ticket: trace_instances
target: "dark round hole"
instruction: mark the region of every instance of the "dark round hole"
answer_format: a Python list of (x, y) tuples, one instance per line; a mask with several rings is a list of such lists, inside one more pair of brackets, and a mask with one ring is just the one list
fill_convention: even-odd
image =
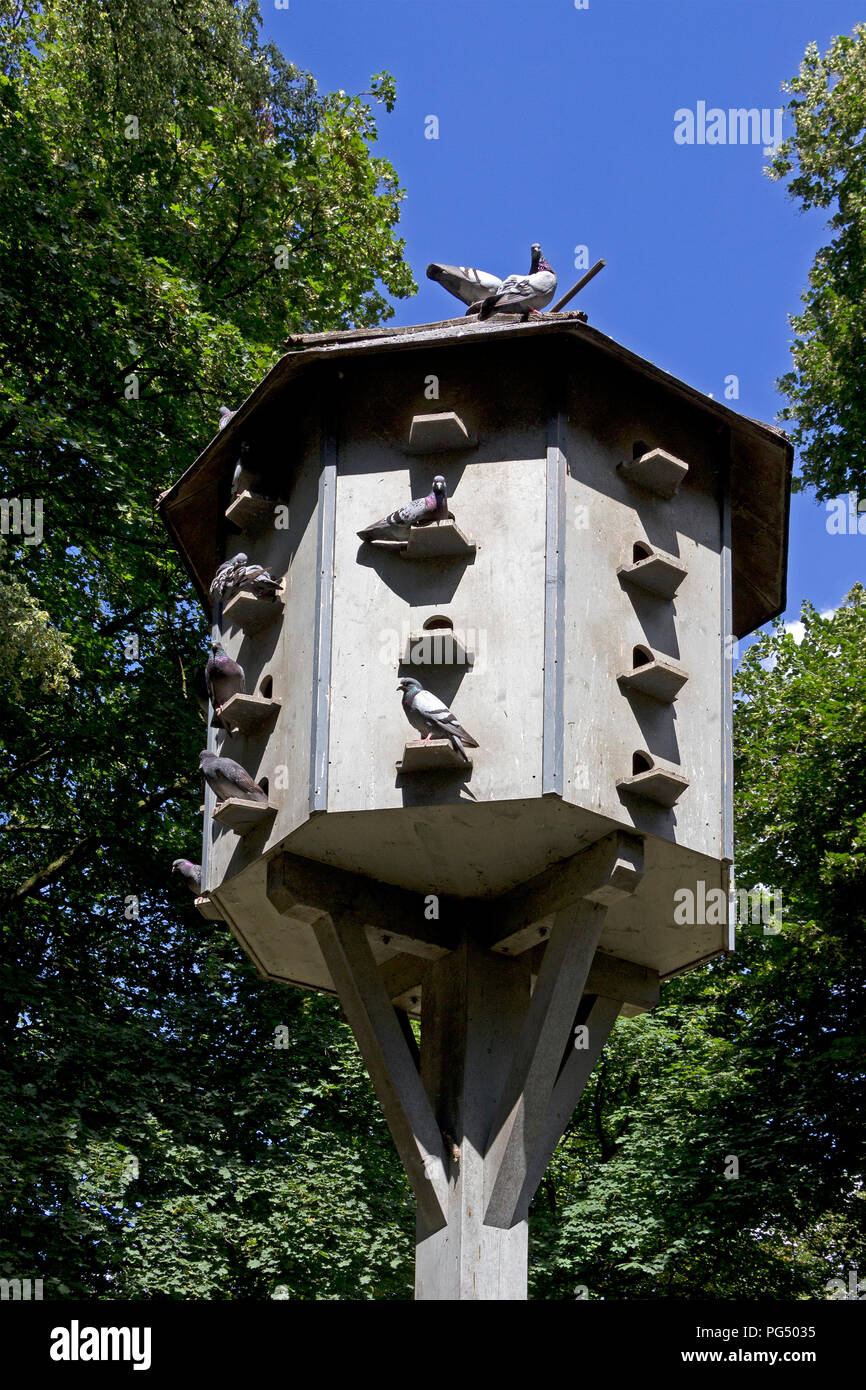
[(649, 663), (653, 660), (652, 652), (647, 648), (642, 646), (635, 646), (633, 650), (633, 667), (636, 668)]
[(641, 752), (634, 752), (632, 762), (632, 774), (635, 775), (648, 771), (652, 768), (652, 761), (648, 756)]
[(636, 563), (651, 556), (653, 552), (651, 547), (644, 543), (635, 543), (633, 547), (633, 563)]
[(632, 456), (634, 461), (650, 451), (649, 446), (644, 440), (638, 440), (633, 443), (633, 452)]
[(272, 676), (265, 676), (260, 683), (260, 693), (263, 698), (270, 699), (272, 698), (273, 688), (273, 680)]
[(423, 630), (429, 631), (440, 630), (453, 630), (453, 620), (444, 615), (434, 615), (423, 622)]

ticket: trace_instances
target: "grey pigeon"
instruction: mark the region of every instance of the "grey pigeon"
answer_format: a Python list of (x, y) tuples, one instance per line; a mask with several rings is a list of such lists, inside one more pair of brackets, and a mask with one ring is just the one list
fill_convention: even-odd
[(247, 492), (255, 496), (270, 497), (271, 493), (263, 474), (249, 465), (250, 445), (245, 441), (241, 446), (240, 457), (236, 464), (232, 479), (230, 492), (233, 499), (243, 492)]
[(503, 283), (499, 276), (474, 268), (431, 263), (426, 270), (427, 277), (439, 283), (450, 293), (471, 307), (499, 292)]
[(211, 584), (209, 592), (217, 599), (224, 600), (233, 593), (247, 564), (247, 555), (240, 552), (221, 564), (217, 569)]
[(219, 566), (210, 587), (210, 592), (219, 602), (225, 602), (240, 590), (251, 592), (255, 597), (273, 599), (280, 586), (280, 581), (275, 578), (266, 567), (259, 564), (249, 564), (247, 555), (240, 552), (232, 558)]
[(240, 590), (250, 592), (258, 598), (274, 599), (280, 586), (280, 581), (274, 577), (266, 567), (256, 564), (244, 566), (237, 586)]
[(403, 691), (402, 705), (407, 718), (414, 728), (424, 735), (424, 742), (435, 736), (448, 738), (454, 748), (465, 761), (469, 761), (463, 746), (478, 747), (477, 741), (459, 724), (451, 710), (429, 691), (423, 689), (417, 679), (410, 677), (400, 678), (397, 688)]
[(231, 759), (224, 757), (218, 757), (215, 753), (205, 750), (200, 753), (201, 769), (206, 781), (216, 795), (219, 804), (228, 798), (236, 798), (262, 805), (268, 805), (268, 796), (253, 780), (241, 765)]
[(231, 725), (221, 718), (220, 711), (223, 705), (234, 695), (245, 691), (245, 674), (243, 668), (229, 657), (220, 643), (215, 643), (205, 668), (205, 678), (214, 714), (212, 722), (213, 727), (223, 727), (231, 731)]
[(226, 405), (220, 406), (218, 429), (223, 430), (238, 412), (230, 410)]
[(537, 313), (552, 301), (557, 287), (557, 277), (553, 269), (543, 257), (540, 245), (536, 243), (531, 248), (531, 268), (528, 276), (510, 275), (503, 281), (498, 291), (483, 301), (479, 316), (483, 320), (495, 313), (506, 313), (521, 314), (526, 321), (532, 313)]
[(425, 525), (448, 517), (447, 488), (444, 477), (438, 475), (434, 478), (432, 492), (423, 498), (416, 499), (365, 529), (356, 533), (364, 541), (408, 541), (411, 525)]
[(178, 873), (191, 891), (196, 896), (200, 896), (202, 872), (201, 865), (195, 864), (186, 859), (180, 858), (173, 861), (172, 871)]

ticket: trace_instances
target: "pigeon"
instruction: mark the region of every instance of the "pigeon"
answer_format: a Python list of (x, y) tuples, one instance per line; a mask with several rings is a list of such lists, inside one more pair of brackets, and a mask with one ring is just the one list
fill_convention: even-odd
[(439, 283), (450, 293), (471, 307), (499, 292), (502, 282), (499, 276), (474, 268), (453, 266), (431, 263), (426, 270), (427, 277)]
[(409, 677), (400, 678), (397, 688), (403, 691), (402, 705), (407, 718), (414, 728), (423, 734), (425, 742), (435, 735), (449, 739), (455, 750), (465, 761), (469, 762), (463, 746), (478, 747), (477, 741), (469, 735), (457, 721), (452, 711), (430, 692), (423, 689), (417, 679)]
[(243, 767), (232, 759), (221, 757), (205, 749), (200, 754), (201, 769), (205, 779), (215, 794), (218, 805), (228, 798), (235, 798), (261, 805), (268, 805), (268, 796), (253, 780)]
[(220, 709), (233, 695), (245, 692), (245, 674), (243, 668), (229, 657), (220, 643), (214, 643), (212, 653), (205, 667), (205, 678), (214, 714), (211, 726), (224, 728), (231, 732), (231, 725), (220, 717)]
[(219, 566), (211, 583), (209, 593), (219, 600), (223, 600), (231, 596), (238, 586), (239, 580), (247, 564), (247, 555), (241, 552)]
[(537, 313), (552, 300), (557, 288), (557, 277), (553, 269), (543, 257), (540, 245), (536, 243), (531, 248), (532, 259), (529, 275), (524, 277), (516, 274), (507, 277), (502, 283), (499, 290), (481, 303), (480, 318), (484, 320), (496, 312), (521, 314), (525, 322), (532, 313)]
[(280, 586), (280, 581), (275, 578), (266, 567), (258, 564), (249, 565), (247, 554), (240, 552), (218, 567), (210, 587), (210, 593), (221, 603), (229, 599), (236, 591), (243, 590), (251, 592), (257, 598), (273, 599)]
[(232, 479), (230, 491), (232, 500), (243, 492), (247, 492), (254, 496), (271, 497), (267, 483), (262, 473), (249, 466), (248, 458), (250, 450), (249, 444), (245, 442), (241, 444), (240, 456), (236, 463)]
[(195, 896), (200, 896), (201, 888), (202, 870), (201, 866), (183, 858), (173, 860), (172, 871), (178, 873)]
[(261, 565), (246, 565), (242, 572), (238, 586), (240, 590), (251, 592), (254, 597), (273, 600), (280, 586), (280, 581), (274, 577), (268, 569)]
[(416, 499), (365, 529), (356, 533), (364, 541), (393, 541), (408, 542), (411, 525), (424, 525), (447, 518), (449, 514), (447, 504), (447, 487), (444, 477), (438, 475), (434, 477), (432, 492), (423, 498)]
[(232, 411), (226, 405), (220, 405), (218, 429), (223, 430), (237, 413), (237, 411)]

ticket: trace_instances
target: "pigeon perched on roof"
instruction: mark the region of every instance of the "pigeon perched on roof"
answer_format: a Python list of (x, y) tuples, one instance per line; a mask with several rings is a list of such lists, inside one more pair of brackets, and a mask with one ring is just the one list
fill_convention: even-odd
[(249, 458), (250, 454), (250, 445), (245, 440), (240, 447), (240, 456), (235, 466), (231, 484), (230, 493), (232, 500), (243, 492), (247, 492), (254, 496), (271, 497), (272, 493), (264, 476), (260, 471), (250, 466)]
[(426, 271), (427, 277), (439, 283), (450, 293), (471, 307), (498, 292), (502, 284), (501, 277), (475, 268), (445, 265), (431, 262)]
[(210, 587), (210, 592), (218, 602), (223, 603), (241, 590), (252, 593), (257, 598), (274, 599), (281, 582), (273, 576), (268, 568), (259, 564), (250, 564), (246, 553), (240, 552), (219, 566)]
[(205, 678), (214, 714), (212, 721), (212, 727), (223, 727), (231, 732), (231, 724), (220, 716), (221, 707), (234, 695), (245, 692), (245, 674), (243, 668), (229, 657), (220, 643), (215, 643), (205, 668)]
[(412, 677), (400, 678), (397, 688), (403, 691), (402, 703), (405, 714), (414, 728), (424, 735), (424, 742), (435, 736), (449, 739), (454, 749), (465, 761), (469, 762), (463, 746), (478, 747), (477, 741), (463, 729), (450, 709), (436, 696), (421, 687), (420, 682)]
[(364, 541), (393, 541), (408, 542), (411, 525), (424, 525), (447, 518), (449, 514), (447, 504), (447, 487), (444, 477), (438, 475), (434, 477), (432, 492), (423, 498), (416, 499), (356, 534)]
[(198, 897), (201, 893), (202, 865), (195, 864), (186, 859), (180, 858), (173, 861), (172, 871), (178, 873), (194, 895)]
[(510, 275), (502, 283), (498, 291), (483, 301), (480, 310), (480, 319), (485, 319), (496, 313), (522, 314), (525, 321), (533, 313), (537, 313), (549, 304), (557, 289), (557, 276), (550, 264), (543, 257), (540, 245), (536, 243), (531, 248), (531, 266), (528, 276)]
[(217, 798), (218, 804), (229, 798), (236, 798), (266, 806), (269, 798), (262, 788), (257, 785), (241, 765), (229, 758), (221, 757), (205, 749), (200, 754), (200, 764), (203, 775)]
[(223, 430), (237, 413), (236, 410), (230, 410), (226, 405), (220, 405), (218, 429)]

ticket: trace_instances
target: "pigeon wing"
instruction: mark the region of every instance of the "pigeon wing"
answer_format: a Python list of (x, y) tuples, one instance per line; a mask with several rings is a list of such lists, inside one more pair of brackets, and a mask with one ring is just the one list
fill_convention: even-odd
[[(229, 700), (233, 695), (245, 693), (245, 672), (241, 666), (227, 657), (219, 657), (212, 655), (209, 659), (205, 669), (206, 678), (211, 701), (215, 711)], [(215, 714), (212, 727), (229, 727)]]
[(357, 533), (362, 540), (384, 539), (408, 540), (410, 526), (426, 518), (435, 510), (437, 505), (435, 498), (432, 494), (426, 497), (413, 500), (367, 528)]
[(476, 304), (501, 290), (501, 281), (499, 277), (475, 268), (454, 266), (432, 263), (427, 268), (427, 277), (439, 283), (450, 293), (468, 305)]
[(477, 743), (461, 726), (451, 710), (429, 691), (419, 690), (416, 695), (411, 708), (436, 729), (440, 730), (446, 736), (454, 735), (472, 747), (478, 747)]
[(229, 758), (216, 758), (205, 775), (218, 797), (225, 798), (234, 796), (259, 803), (267, 803), (267, 796), (240, 764)]
[(530, 308), (539, 310), (545, 307), (554, 296), (557, 285), (557, 276), (551, 271), (543, 270), (528, 276), (511, 275), (503, 283), (500, 293), (481, 309), (482, 317), (487, 309), (496, 311), (512, 309), (516, 311), (524, 311)]

